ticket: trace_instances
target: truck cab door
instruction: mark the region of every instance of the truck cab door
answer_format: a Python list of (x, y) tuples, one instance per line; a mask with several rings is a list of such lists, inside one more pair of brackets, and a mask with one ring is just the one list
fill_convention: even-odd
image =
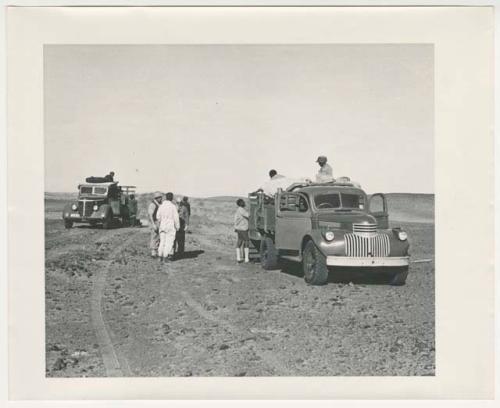
[(299, 193), (282, 193), (277, 195), (276, 200), (276, 213), (275, 240), (276, 246), (282, 255), (299, 256), (301, 245), (304, 234), (311, 229), (311, 217), (310, 206), (306, 196)]
[(389, 229), (389, 216), (388, 212), (387, 201), (385, 195), (381, 193), (375, 193), (370, 197), (369, 202), (369, 210), (370, 214), (376, 219), (379, 229)]

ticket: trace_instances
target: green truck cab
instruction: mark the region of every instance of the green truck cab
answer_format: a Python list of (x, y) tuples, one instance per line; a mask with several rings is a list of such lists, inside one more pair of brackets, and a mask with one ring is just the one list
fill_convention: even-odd
[(134, 192), (135, 186), (119, 186), (117, 182), (99, 182), (97, 183), (83, 183), (78, 186), (78, 199), (71, 203), (66, 204), (63, 210), (62, 216), (65, 228), (69, 229), (76, 223), (87, 223), (91, 225), (102, 225), (104, 229), (110, 228), (115, 221), (119, 221), (123, 227), (129, 225), (128, 196)]
[[(260, 250), (261, 264), (264, 269), (275, 269), (280, 259), (284, 259), (302, 263), (305, 281), (310, 284), (321, 285), (327, 283), (329, 267), (361, 268), (388, 275), (392, 285), (403, 285), (406, 281), (409, 262), (409, 246), (407, 233), (399, 228), (390, 228), (386, 197), (382, 193), (373, 194), (369, 199), (365, 192), (354, 184), (346, 182), (294, 184), (286, 190), (278, 190), (274, 197), (267, 196), (262, 192), (253, 193), (249, 195), (250, 206), (249, 235), (255, 246)], [(375, 209), (374, 201), (377, 200), (380, 208)]]

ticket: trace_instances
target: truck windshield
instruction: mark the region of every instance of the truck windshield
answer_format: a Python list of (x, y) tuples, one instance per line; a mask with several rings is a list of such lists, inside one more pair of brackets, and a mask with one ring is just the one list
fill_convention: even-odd
[(88, 186), (81, 186), (80, 189), (80, 193), (84, 195), (91, 194), (101, 195), (105, 195), (107, 193), (107, 189), (106, 187)]
[(320, 194), (316, 195), (314, 199), (315, 205), (318, 209), (323, 209), (340, 208), (340, 197), (338, 193), (330, 193), (326, 194)]
[(363, 197), (357, 194), (347, 193), (328, 193), (326, 194), (319, 194), (315, 196), (314, 200), (316, 208), (320, 210), (325, 209), (337, 209), (341, 208), (350, 209), (364, 209), (364, 201)]
[(342, 207), (344, 208), (363, 209), (364, 205), (362, 197), (356, 194), (348, 194), (342, 193), (341, 196)]
[(94, 194), (98, 194), (103, 195), (101, 194), (106, 194), (107, 190), (105, 187), (94, 187)]
[(84, 186), (80, 188), (81, 195), (82, 194), (92, 194), (92, 187)]

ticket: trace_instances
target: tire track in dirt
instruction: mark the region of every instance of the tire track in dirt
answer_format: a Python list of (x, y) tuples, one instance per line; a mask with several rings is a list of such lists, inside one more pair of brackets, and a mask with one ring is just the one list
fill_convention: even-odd
[[(105, 322), (102, 312), (102, 299), (106, 283), (106, 279), (114, 258), (135, 238), (135, 234), (129, 234), (129, 237), (109, 254), (109, 259), (106, 263), (101, 271), (94, 276), (91, 297), (91, 321), (94, 329), (106, 372), (108, 377), (120, 377), (132, 375), (127, 359), (117, 351), (113, 345), (113, 334)], [(117, 233), (110, 236), (106, 236), (104, 240), (99, 240), (100, 243), (105, 243), (120, 234)]]
[[(254, 336), (255, 334), (248, 330), (238, 328), (223, 319), (217, 317), (203, 308), (202, 305), (197, 302), (185, 291), (181, 291), (181, 295), (188, 306), (203, 318), (224, 328), (225, 329), (242, 337)], [(269, 352), (262, 350), (256, 343), (256, 353), (274, 373), (273, 374), (278, 376), (290, 374), (285, 364), (278, 359), (274, 353)]]

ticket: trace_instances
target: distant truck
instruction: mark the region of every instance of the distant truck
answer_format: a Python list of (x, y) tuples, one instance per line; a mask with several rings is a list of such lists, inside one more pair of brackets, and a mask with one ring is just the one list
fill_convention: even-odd
[(130, 220), (128, 206), (129, 195), (135, 192), (135, 186), (119, 186), (117, 182), (87, 182), (78, 185), (78, 197), (77, 201), (67, 204), (64, 208), (62, 215), (65, 228), (71, 228), (74, 223), (87, 223), (91, 225), (101, 225), (105, 229), (109, 229), (116, 221), (120, 222), (122, 226), (129, 226)]
[[(301, 262), (305, 281), (313, 285), (321, 285), (327, 283), (329, 267), (345, 267), (349, 270), (354, 267), (388, 275), (390, 284), (395, 285), (404, 285), (408, 274), (409, 258), (409, 246), (407, 233), (400, 228), (389, 228), (389, 218), (386, 198), (382, 193), (373, 194), (369, 200), (366, 193), (356, 185), (349, 182), (331, 182), (318, 184), (311, 183), (291, 185), (286, 191), (279, 190), (274, 197), (267, 196), (262, 192), (249, 194), (249, 237), (260, 251), (261, 265), (265, 270), (276, 268), (280, 259)], [(374, 200), (379, 200), (380, 208), (376, 211), (371, 209)]]

